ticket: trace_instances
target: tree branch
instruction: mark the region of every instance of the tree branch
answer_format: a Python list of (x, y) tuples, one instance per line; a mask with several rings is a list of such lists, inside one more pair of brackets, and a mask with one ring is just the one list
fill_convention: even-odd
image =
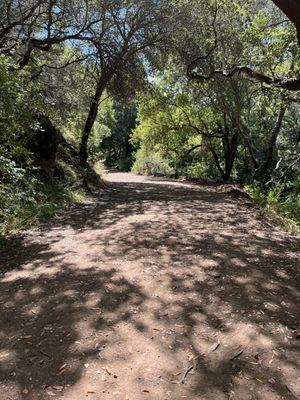
[(193, 71), (195, 67), (192, 62), (187, 69), (187, 74), (188, 78), (198, 81), (202, 83), (211, 79), (218, 76), (226, 78), (230, 78), (236, 74), (243, 74), (249, 77), (254, 80), (272, 87), (276, 88), (285, 89), (291, 91), (300, 91), (300, 77), (294, 78), (273, 78), (266, 75), (260, 72), (255, 71), (249, 67), (245, 66), (237, 66), (229, 70), (216, 70), (212, 71), (207, 75), (203, 75), (199, 73)]

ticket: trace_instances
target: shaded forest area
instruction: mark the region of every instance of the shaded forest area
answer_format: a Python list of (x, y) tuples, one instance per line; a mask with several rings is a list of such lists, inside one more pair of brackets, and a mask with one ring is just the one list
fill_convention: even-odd
[(282, 1), (258, 0), (253, 2), (236, 0), (231, 2), (206, 0), (180, 1), (166, 0), (162, 1), (2, 0), (0, 6), (0, 221), (2, 234), (34, 224), (40, 220), (51, 218), (67, 202), (80, 201), (99, 184), (103, 166), (140, 173), (218, 182), (242, 184), (256, 202), (283, 216), (290, 226), (296, 227), (300, 219), (299, 189), (300, 95), (300, 6), (297, 0)]

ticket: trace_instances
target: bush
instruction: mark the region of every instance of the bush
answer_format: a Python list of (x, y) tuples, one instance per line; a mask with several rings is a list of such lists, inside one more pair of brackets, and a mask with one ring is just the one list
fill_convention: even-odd
[[(63, 169), (73, 176), (71, 180), (69, 176), (52, 178), (51, 180), (45, 181), (39, 169), (31, 167), (25, 169), (17, 166), (15, 162), (7, 157), (0, 156), (0, 174), (1, 178), (0, 189), (0, 236), (9, 232), (27, 228), (35, 224), (40, 221), (44, 221), (54, 216), (60, 210), (62, 206), (68, 202), (78, 201), (83, 198), (83, 191), (78, 188), (73, 187), (69, 182), (76, 178), (65, 165)], [(62, 162), (59, 167), (62, 168)]]
[(164, 159), (163, 159), (159, 153), (147, 154), (143, 149), (139, 149), (136, 154), (136, 160), (133, 166), (132, 171), (143, 174), (148, 174), (156, 176), (170, 176), (174, 174), (174, 170), (170, 166), (168, 162)]
[(254, 202), (258, 204), (263, 207), (265, 207), (267, 203), (266, 195), (263, 193), (262, 188), (260, 183), (256, 181), (255, 180), (252, 184), (246, 185), (244, 187), (245, 191), (247, 192)]
[(56, 165), (55, 168), (55, 175), (63, 180), (69, 185), (75, 185), (76, 182), (78, 182), (78, 178), (77, 174), (75, 170), (71, 165), (66, 163), (65, 161), (59, 160)]
[(283, 224), (298, 231), (300, 228), (300, 207), (299, 184), (298, 179), (295, 182), (287, 184), (280, 183), (276, 183), (266, 192), (264, 192), (262, 186), (257, 182), (252, 183), (254, 184), (244, 186), (246, 191), (255, 202), (269, 211), (278, 216), (283, 218)]
[(197, 179), (208, 179), (219, 180), (219, 174), (214, 164), (212, 163), (206, 163), (202, 161), (196, 161), (186, 166), (185, 174), (188, 178)]
[(124, 158), (120, 158), (118, 161), (118, 170), (125, 172), (129, 172), (131, 169), (133, 164), (133, 160), (132, 157), (128, 157)]

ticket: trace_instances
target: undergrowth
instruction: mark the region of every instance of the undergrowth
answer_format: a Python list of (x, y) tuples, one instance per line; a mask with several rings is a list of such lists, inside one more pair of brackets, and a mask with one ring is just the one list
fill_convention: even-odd
[(245, 189), (255, 203), (262, 207), (275, 216), (279, 223), (287, 229), (296, 233), (300, 233), (300, 179), (299, 179), (291, 183), (286, 184), (282, 183), (275, 183), (269, 190), (265, 190), (258, 182), (254, 182), (253, 184), (245, 186)]
[(88, 177), (90, 186), (94, 188), (100, 180), (98, 172), (90, 170), (79, 173), (73, 166), (62, 161), (58, 162), (54, 176), (45, 177), (40, 169), (35, 167), (29, 168), (23, 168), (19, 167), (11, 160), (2, 156), (0, 159), (0, 174), (1, 178), (0, 189), (0, 241), (4, 241), (5, 235), (27, 229), (40, 223), (51, 219), (69, 203), (75, 203), (82, 202), (88, 196), (82, 184), (83, 178)]

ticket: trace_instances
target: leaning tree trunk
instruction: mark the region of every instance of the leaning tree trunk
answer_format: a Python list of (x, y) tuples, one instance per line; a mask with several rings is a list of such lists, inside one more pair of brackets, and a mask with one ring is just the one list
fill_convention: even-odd
[(217, 168), (220, 174), (222, 180), (225, 181), (225, 173), (222, 167), (218, 156), (216, 152), (212, 146), (210, 144), (210, 151), (212, 155), (215, 162)]
[(84, 128), (82, 134), (81, 142), (79, 152), (79, 158), (82, 165), (86, 164), (88, 157), (88, 141), (95, 121), (97, 116), (99, 104), (102, 95), (106, 87), (108, 81), (103, 77), (98, 80), (95, 93), (90, 105), (89, 111)]
[(271, 172), (274, 167), (275, 162), (274, 157), (275, 159), (275, 152), (277, 144), (277, 139), (279, 134), (282, 127), (284, 117), (286, 110), (286, 105), (282, 105), (279, 112), (277, 119), (266, 146), (264, 150), (264, 162), (262, 162), (257, 170), (255, 175), (255, 179), (259, 180), (261, 182), (265, 182), (270, 179)]

